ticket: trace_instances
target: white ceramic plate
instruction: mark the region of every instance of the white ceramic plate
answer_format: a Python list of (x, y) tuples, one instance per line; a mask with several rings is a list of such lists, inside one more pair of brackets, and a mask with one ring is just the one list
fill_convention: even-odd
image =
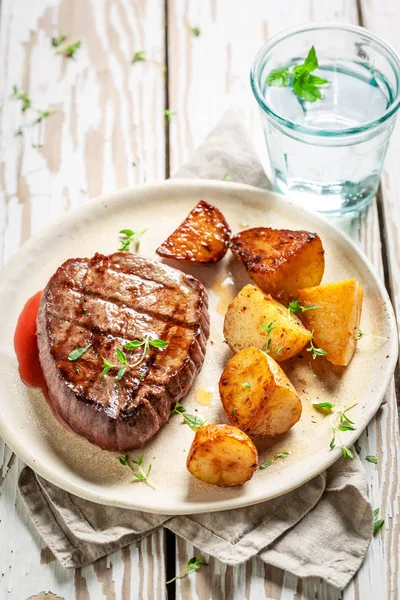
[[(179, 514), (224, 510), (257, 503), (283, 494), (297, 487), (324, 470), (340, 456), (340, 449), (328, 450), (331, 437), (331, 417), (321, 415), (311, 406), (311, 402), (358, 403), (349, 413), (358, 430), (342, 434), (346, 445), (354, 442), (377, 411), (394, 370), (397, 356), (397, 340), (394, 316), (387, 294), (368, 263), (349, 239), (322, 218), (304, 211), (281, 196), (243, 185), (220, 182), (177, 180), (159, 184), (140, 186), (91, 201), (71, 212), (24, 245), (0, 276), (0, 322), (2, 326), (0, 352), (0, 434), (15, 453), (45, 479), (76, 495), (98, 503), (158, 513)], [(384, 344), (368, 337), (362, 339), (349, 368), (335, 367), (322, 358), (312, 361), (309, 352), (303, 351), (302, 357), (283, 364), (303, 402), (303, 416), (288, 435), (273, 445), (262, 450), (259, 460), (267, 460), (280, 451), (290, 452), (287, 458), (274, 461), (271, 467), (262, 471), (258, 470), (249, 482), (238, 488), (224, 489), (197, 481), (186, 471), (185, 460), (194, 434), (176, 414), (143, 449), (146, 466), (151, 462), (156, 492), (144, 483), (132, 481), (129, 470), (119, 464), (114, 453), (101, 450), (84, 439), (68, 431), (57, 421), (40, 392), (25, 387), (19, 379), (13, 345), (13, 336), (18, 315), (27, 299), (44, 286), (60, 264), (70, 257), (91, 256), (96, 252), (111, 253), (118, 248), (118, 231), (124, 228), (149, 229), (143, 237), (140, 252), (146, 256), (156, 260), (155, 249), (182, 220), (201, 198), (221, 208), (234, 233), (247, 226), (268, 226), (310, 230), (320, 234), (326, 253), (325, 282), (355, 277), (364, 285), (365, 295), (361, 325), (363, 331), (390, 337)], [(223, 312), (238, 290), (249, 281), (244, 268), (229, 253), (218, 265), (198, 267), (181, 266), (205, 283), (209, 293), (211, 321), (211, 332), (204, 366), (185, 402), (188, 412), (200, 414), (210, 422), (226, 422), (217, 392), (219, 376), (231, 353), (222, 339)], [(205, 395), (212, 398), (211, 405), (199, 405)]]

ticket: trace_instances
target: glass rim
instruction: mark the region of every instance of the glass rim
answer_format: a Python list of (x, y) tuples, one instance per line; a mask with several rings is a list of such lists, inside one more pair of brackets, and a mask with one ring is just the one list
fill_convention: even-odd
[[(312, 24), (307, 24), (287, 29), (271, 38), (267, 43), (263, 45), (257, 53), (251, 66), (250, 77), (251, 86), (255, 99), (263, 110), (273, 120), (288, 128), (304, 134), (315, 136), (338, 137), (346, 135), (362, 133), (381, 125), (396, 112), (400, 105), (400, 55), (392, 45), (363, 27), (341, 23), (323, 22)], [(387, 54), (386, 58), (391, 64), (396, 78), (397, 92), (391, 103), (380, 117), (357, 126), (335, 129), (322, 129), (310, 127), (285, 118), (272, 110), (265, 101), (258, 82), (257, 76), (262, 59), (281, 41), (299, 33), (315, 30), (344, 30), (358, 34), (369, 40), (372, 40)]]

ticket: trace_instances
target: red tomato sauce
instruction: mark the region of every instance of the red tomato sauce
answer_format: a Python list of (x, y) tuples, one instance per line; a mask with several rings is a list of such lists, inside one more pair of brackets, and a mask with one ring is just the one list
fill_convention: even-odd
[(70, 431), (75, 433), (69, 425), (57, 411), (50, 399), (46, 382), (43, 373), (39, 359), (39, 352), (37, 342), (37, 326), (36, 322), (42, 291), (39, 291), (30, 298), (26, 303), (19, 317), (14, 336), (14, 346), (17, 357), (20, 377), (23, 383), (29, 387), (40, 389), (45, 397), (53, 413), (60, 422)]
[(14, 336), (14, 346), (18, 361), (19, 369), (19, 374), (24, 384), (30, 387), (41, 389), (46, 397), (48, 396), (46, 383), (43, 374), (39, 360), (39, 353), (37, 343), (36, 326), (36, 322), (42, 291), (39, 291), (27, 301), (19, 317)]

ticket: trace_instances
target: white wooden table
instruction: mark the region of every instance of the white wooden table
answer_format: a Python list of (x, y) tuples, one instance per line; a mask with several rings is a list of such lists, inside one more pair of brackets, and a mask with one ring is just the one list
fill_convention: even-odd
[[(310, 21), (335, 21), (361, 23), (399, 47), (400, 7), (396, 0), (197, 0), (2, 0), (0, 22), (1, 161), (0, 170), (0, 264), (5, 264), (23, 242), (59, 215), (99, 194), (145, 181), (161, 180), (180, 167), (233, 101), (244, 106), (247, 124), (255, 139), (259, 130), (258, 116), (249, 89), (249, 64), (260, 45), (283, 28)], [(87, 600), (152, 599), (176, 598), (188, 600), (257, 599), (306, 600), (310, 599), (381, 600), (400, 598), (399, 433), (394, 383), (387, 393), (387, 403), (359, 440), (364, 454), (377, 454), (378, 466), (366, 463), (373, 507), (380, 507), (386, 524), (378, 537), (373, 540), (362, 568), (343, 594), (318, 580), (302, 581), (288, 573), (264, 566), (257, 558), (235, 569), (210, 559), (208, 566), (166, 590), (166, 576), (181, 571), (196, 550), (179, 538), (159, 532), (84, 569), (66, 570), (59, 566), (30, 523), (16, 487), (21, 463), (0, 440), (0, 599), (55, 598)], [(379, 195), (365, 218), (358, 218), (352, 234), (385, 281), (399, 317), (400, 309), (400, 212), (400, 123), (389, 148)], [(19, 104), (8, 100), (14, 84), (28, 92), (39, 107), (53, 106), (57, 112), (35, 128), (27, 128), (21, 137), (14, 134), (24, 121)], [(82, 46), (72, 60), (55, 55), (49, 39), (58, 32), (70, 34), (71, 40), (82, 39)], [(132, 54), (143, 49), (149, 60), (131, 65)], [(166, 107), (177, 113), (169, 124), (163, 115)], [(193, 35), (192, 27), (200, 27), (200, 36)]]

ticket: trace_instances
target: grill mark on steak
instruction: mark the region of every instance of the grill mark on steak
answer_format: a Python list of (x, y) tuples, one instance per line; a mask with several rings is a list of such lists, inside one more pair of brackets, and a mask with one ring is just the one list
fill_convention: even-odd
[[(91, 441), (106, 449), (127, 450), (143, 445), (169, 417), (172, 404), (186, 395), (203, 363), (209, 331), (206, 290), (196, 279), (172, 268), (128, 253), (116, 253), (110, 256), (95, 255), (94, 259), (71, 259), (62, 265), (50, 281), (43, 294), (38, 319), (38, 340), (41, 362), (51, 398), (57, 410), (73, 429)], [(121, 381), (116, 379), (117, 369), (112, 369), (105, 377), (101, 377), (102, 357), (119, 366), (114, 348), (122, 348), (127, 341), (144, 338), (148, 334), (170, 342), (165, 350), (151, 349), (150, 355), (137, 367), (128, 369)], [(67, 361), (70, 350), (89, 345), (87, 352), (76, 362)], [(126, 351), (128, 362), (134, 363), (143, 351), (142, 347), (134, 351)]]

